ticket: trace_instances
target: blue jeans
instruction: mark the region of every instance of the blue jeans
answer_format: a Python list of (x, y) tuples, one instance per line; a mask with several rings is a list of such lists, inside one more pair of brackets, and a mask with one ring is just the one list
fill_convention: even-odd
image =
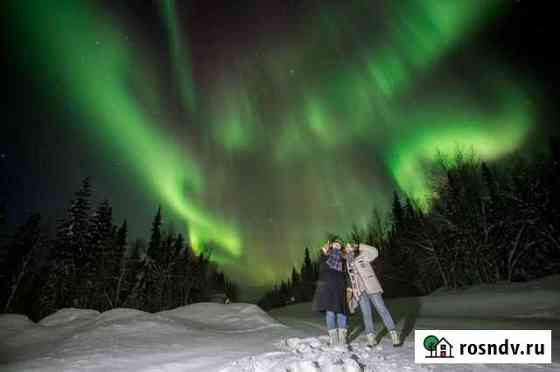
[[(341, 313), (336, 313), (332, 311), (326, 311), (326, 321), (328, 330), (337, 329), (335, 328), (341, 328), (346, 329), (347, 327), (347, 317), (345, 314)], [(337, 326), (338, 323), (338, 327)]]
[(383, 321), (387, 329), (391, 331), (396, 329), (395, 324), (385, 304), (381, 293), (369, 294), (369, 295), (364, 292), (360, 297), (360, 306), (367, 334), (375, 334), (375, 329), (373, 320), (371, 303), (373, 303), (376, 309)]

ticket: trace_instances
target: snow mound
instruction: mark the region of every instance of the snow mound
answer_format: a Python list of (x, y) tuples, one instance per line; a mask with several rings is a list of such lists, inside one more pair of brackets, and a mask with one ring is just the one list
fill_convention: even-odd
[(111, 322), (121, 320), (134, 318), (142, 316), (149, 316), (149, 313), (139, 310), (127, 308), (117, 308), (110, 310), (106, 311), (100, 314), (96, 320), (96, 322), (100, 323), (105, 322)]
[(40, 320), (38, 324), (42, 326), (49, 326), (72, 325), (77, 325), (81, 323), (86, 323), (91, 321), (99, 317), (100, 313), (95, 310), (90, 310), (71, 308), (64, 308)]
[(231, 304), (205, 303), (198, 303), (181, 307), (171, 310), (157, 313), (158, 316), (166, 317), (172, 319), (180, 319), (187, 320), (195, 324), (199, 324), (217, 330), (234, 332), (239, 331), (255, 331), (272, 327), (285, 327), (257, 306), (252, 304), (239, 303)]
[(153, 314), (132, 309), (120, 308), (100, 313), (96, 311), (79, 309), (63, 309), (36, 323), (21, 315), (6, 315), (0, 318), (0, 335), (6, 335), (0, 339), (0, 371), (67, 371), (74, 370), (127, 372), (132, 371), (144, 372), (167, 371), (217, 371), (231, 361), (276, 350), (275, 343), (281, 339), (303, 335), (303, 333), (280, 324), (255, 305), (245, 304), (231, 304), (199, 303)]
[(2, 314), (0, 317), (0, 339), (7, 337), (13, 333), (22, 332), (36, 325), (35, 323), (26, 316), (18, 314)]

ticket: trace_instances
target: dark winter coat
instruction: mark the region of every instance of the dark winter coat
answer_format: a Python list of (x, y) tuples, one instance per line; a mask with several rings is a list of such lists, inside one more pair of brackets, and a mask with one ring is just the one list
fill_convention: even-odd
[(347, 314), (348, 312), (348, 308), (346, 298), (346, 289), (349, 284), (346, 271), (346, 265), (343, 261), (343, 271), (341, 272), (330, 268), (326, 263), (328, 256), (322, 254), (320, 258), (319, 277), (312, 305), (312, 309), (319, 312), (330, 311)]

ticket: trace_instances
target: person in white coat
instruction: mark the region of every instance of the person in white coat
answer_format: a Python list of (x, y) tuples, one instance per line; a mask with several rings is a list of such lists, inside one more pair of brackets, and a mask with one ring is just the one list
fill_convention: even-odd
[(381, 317), (392, 338), (393, 346), (399, 346), (400, 342), (396, 327), (392, 317), (384, 302), (382, 295), (383, 290), (379, 281), (371, 264), (378, 256), (378, 250), (371, 246), (364, 244), (354, 244), (348, 243), (345, 248), (347, 269), (351, 284), (352, 293), (350, 297), (349, 304), (350, 312), (354, 313), (359, 303), (362, 314), (368, 340), (368, 346), (374, 346), (377, 342), (372, 313), (372, 302)]

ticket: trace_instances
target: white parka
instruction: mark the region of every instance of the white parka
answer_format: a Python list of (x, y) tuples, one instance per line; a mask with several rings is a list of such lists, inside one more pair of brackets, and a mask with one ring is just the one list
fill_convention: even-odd
[(349, 306), (352, 313), (354, 312), (359, 303), (359, 298), (364, 291), (368, 294), (383, 293), (383, 290), (379, 281), (370, 263), (378, 257), (378, 250), (371, 246), (363, 244), (359, 244), (359, 250), (360, 254), (354, 258), (351, 264), (347, 262), (348, 273), (352, 287), (352, 296), (350, 300)]

